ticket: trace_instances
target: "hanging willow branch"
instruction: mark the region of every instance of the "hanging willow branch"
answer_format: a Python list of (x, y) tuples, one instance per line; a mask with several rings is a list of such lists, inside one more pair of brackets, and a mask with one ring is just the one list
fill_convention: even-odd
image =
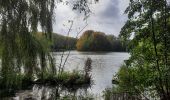
[(53, 12), (54, 6), (54, 0), (5, 0), (0, 0), (0, 16), (2, 17), (0, 20), (0, 42), (1, 40), (0, 47), (1, 53), (2, 66), (0, 75), (3, 78), (1, 82), (8, 88), (15, 84), (18, 84), (19, 80), (18, 75), (21, 75), (24, 71), (24, 73), (27, 77), (27, 79), (31, 80), (36, 73), (38, 68), (37, 64), (38, 64), (40, 58), (40, 62), (41, 67), (39, 69), (43, 72), (45, 71), (46, 61), (46, 55), (49, 53), (45, 49), (44, 47), (36, 37), (35, 33), (37, 33), (37, 28), (39, 23), (40, 24), (44, 33), (45, 33), (47, 39), (51, 39), (52, 27)]
[[(51, 65), (51, 69), (55, 70), (54, 62), (51, 60), (53, 60), (49, 53), (50, 52), (49, 48), (50, 48), (48, 41), (52, 38), (52, 31), (53, 29), (52, 24), (53, 26), (54, 12), (55, 5), (56, 0), (0, 0), (0, 54), (1, 64), (0, 73), (0, 77), (2, 77), (2, 80), (0, 80), (0, 84), (2, 84), (3, 82), (4, 87), (10, 88), (11, 87), (16, 84), (17, 86), (20, 82), (22, 84), (20, 76), (24, 74), (28, 80), (32, 80), (35, 75), (36, 75), (43, 79), (45, 75), (44, 75), (48, 70), (47, 66), (47, 62), (52, 64)], [(89, 10), (89, 9), (87, 0), (77, 0), (78, 5), (77, 6), (76, 10), (84, 11), (86, 15)], [(40, 25), (42, 30), (42, 33), (40, 37), (39, 36), (38, 32), (37, 34), (38, 28), (37, 30), (38, 25)], [(63, 1), (59, 0), (57, 0), (61, 2)], [(55, 73), (55, 71), (52, 72)]]

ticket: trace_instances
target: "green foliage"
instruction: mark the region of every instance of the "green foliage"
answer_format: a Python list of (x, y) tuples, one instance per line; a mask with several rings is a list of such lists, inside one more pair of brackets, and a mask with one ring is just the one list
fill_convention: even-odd
[[(122, 66), (117, 74), (117, 80), (119, 83), (119, 87), (117, 87), (118, 91), (125, 92), (136, 93), (140, 92), (136, 90), (141, 90), (144, 88), (140, 85), (142, 85), (142, 82), (144, 82), (147, 76), (143, 75), (142, 76), (140, 75), (144, 73), (139, 73), (139, 70), (137, 69), (132, 68), (128, 68), (128, 67), (124, 65), (125, 66)], [(136, 89), (137, 88), (139, 89)]]
[(95, 32), (91, 30), (88, 30), (87, 32), (86, 30), (77, 42), (76, 46), (77, 48), (77, 50), (82, 51), (123, 51), (127, 50), (124, 48), (126, 47), (122, 45), (121, 41), (112, 35), (108, 35), (108, 36), (101, 32)]
[(70, 95), (66, 95), (68, 96), (65, 96), (59, 99), (62, 100), (95, 100), (93, 96), (90, 95), (86, 96), (82, 95), (78, 96)]
[(60, 80), (63, 80), (58, 82), (63, 82), (61, 83), (68, 86), (71, 85), (72, 88), (72, 85), (77, 85), (90, 84), (91, 77), (89, 76), (90, 77), (85, 77), (85, 76), (82, 72), (78, 71), (73, 71), (72, 73), (64, 72), (61, 74), (59, 74), (58, 78), (60, 78)]
[[(76, 0), (72, 2), (76, 2), (73, 4), (73, 10), (77, 10), (81, 13), (84, 13), (85, 17), (87, 17), (90, 15), (91, 11), (90, 7), (89, 6), (91, 3), (92, 2), (94, 1), (95, 3), (99, 1), (100, 0), (93, 0), (90, 2), (87, 0)], [(85, 18), (85, 19), (86, 19), (87, 18)]]
[(107, 38), (111, 45), (111, 51), (120, 52), (124, 52), (128, 50), (126, 50), (127, 48), (127, 43), (125, 43), (123, 44), (121, 40), (121, 39), (118, 38), (113, 35), (107, 35)]
[(77, 39), (75, 38), (70, 37), (66, 36), (64, 36), (57, 34), (53, 33), (53, 43), (52, 48), (54, 51), (65, 50), (69, 50), (76, 49), (76, 45)]
[(108, 88), (109, 89), (105, 89), (103, 92), (103, 94), (104, 100), (110, 100), (112, 95), (113, 95), (112, 90)]
[(41, 66), (41, 71), (45, 70), (44, 69), (45, 63), (46, 65), (45, 59), (48, 54), (45, 49), (44, 44), (42, 45), (40, 40), (39, 40), (35, 37), (37, 29), (38, 23), (40, 24), (44, 33), (48, 33), (49, 34), (45, 34), (47, 39), (51, 38), (52, 25), (52, 21), (54, 4), (54, 0), (35, 1), (35, 0), (31, 1), (21, 0), (5, 0), (7, 1), (0, 0), (0, 17), (1, 15), (0, 24), (1, 25), (0, 32), (0, 42), (1, 40), (0, 47), (1, 54), (0, 56), (2, 63), (1, 61), (1, 65), (0, 76), (2, 77), (2, 81), (1, 81), (4, 85), (4, 87), (9, 88), (13, 87), (13, 85), (21, 83), (21, 79), (17, 76), (23, 73), (26, 75), (28, 79), (32, 80), (34, 75), (36, 72), (38, 68), (37, 63), (39, 58), (41, 62), (45, 62), (40, 64)]
[[(123, 89), (127, 90), (133, 93), (138, 93), (141, 95), (147, 96), (146, 93), (149, 95), (151, 94), (155, 94), (154, 97), (160, 97), (161, 100), (169, 100), (170, 96), (170, 73), (169, 75), (170, 67), (169, 68), (170, 64), (169, 62), (170, 56), (169, 57), (170, 51), (170, 43), (169, 39), (170, 33), (170, 29), (169, 31), (170, 24), (168, 20), (170, 19), (169, 14), (169, 6), (166, 0), (142, 0), (144, 1), (136, 0), (131, 0), (129, 5), (125, 12), (127, 13), (129, 18), (125, 25), (124, 26), (121, 31), (120, 37), (127, 42), (128, 39), (129, 45), (129, 50), (131, 55), (130, 59), (126, 62), (126, 67), (122, 67), (119, 72), (118, 75), (118, 79), (120, 82), (119, 86)], [(134, 36), (132, 40), (130, 40), (131, 35), (134, 34)]]
[(78, 71), (74, 70), (73, 72), (65, 72), (59, 73), (55, 75), (48, 73), (44, 73), (45, 76), (44, 79), (40, 78), (35, 81), (33, 81), (33, 83), (42, 84), (47, 84), (52, 86), (55, 85), (53, 86), (58, 85), (56, 86), (60, 85), (67, 88), (80, 88), (84, 86), (85, 85), (86, 85), (90, 86), (91, 84), (91, 78), (90, 76), (86, 77), (84, 73), (82, 71)]

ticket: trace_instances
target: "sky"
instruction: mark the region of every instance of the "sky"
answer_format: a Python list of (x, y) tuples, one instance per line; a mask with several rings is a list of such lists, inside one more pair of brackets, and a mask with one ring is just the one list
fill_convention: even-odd
[[(85, 18), (84, 14), (79, 12), (80, 11), (73, 11), (72, 8), (72, 4), (68, 2), (67, 6), (65, 1), (70, 1), (68, 0), (62, 0), (64, 1), (63, 3), (59, 3), (56, 5), (55, 12), (55, 21), (53, 27), (53, 31), (54, 33), (58, 33), (63, 35), (67, 35), (69, 30), (69, 28), (71, 25), (71, 23), (69, 23), (69, 19), (73, 21), (73, 25), (71, 30), (69, 34), (69, 36), (76, 37), (79, 32), (81, 33), (78, 36), (80, 36), (84, 31), (89, 30), (91, 30), (103, 32), (107, 34), (111, 34), (117, 36), (118, 36), (122, 27), (125, 23), (127, 19), (127, 15), (123, 13), (125, 12), (124, 11), (128, 5), (129, 1), (130, 0), (99, 0), (99, 2), (97, 3), (92, 2), (89, 6), (90, 6), (91, 12), (90, 16), (85, 20), (83, 19)], [(85, 27), (85, 29), (81, 32), (80, 31)]]

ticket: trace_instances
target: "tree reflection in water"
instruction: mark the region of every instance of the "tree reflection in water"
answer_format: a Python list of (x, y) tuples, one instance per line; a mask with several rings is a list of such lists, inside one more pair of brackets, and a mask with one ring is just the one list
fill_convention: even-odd
[(33, 87), (29, 90), (26, 90), (20, 91), (16, 93), (15, 97), (12, 97), (12, 99), (17, 100), (56, 100), (61, 99), (59, 100), (66, 99), (71, 99), (71, 98), (75, 100), (80, 100), (85, 98), (88, 99), (86, 98), (91, 98), (92, 100), (92, 96), (88, 94), (88, 93), (87, 89), (92, 85), (86, 84), (88, 85), (79, 86), (67, 87), (59, 85), (60, 86), (51, 86), (37, 85), (31, 86)]

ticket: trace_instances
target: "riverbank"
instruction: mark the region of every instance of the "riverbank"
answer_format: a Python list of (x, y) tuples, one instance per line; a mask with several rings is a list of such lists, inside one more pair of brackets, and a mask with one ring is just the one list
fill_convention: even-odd
[(43, 79), (27, 80), (26, 79), (23, 75), (22, 78), (23, 76), (21, 83), (22, 84), (14, 84), (13, 86), (7, 87), (2, 83), (0, 83), (0, 97), (5, 97), (12, 96), (18, 91), (27, 89), (33, 86), (33, 85), (37, 85), (52, 86), (61, 86), (67, 88), (71, 88), (75, 89), (76, 87), (76, 89), (80, 88), (84, 86), (90, 86), (91, 84), (91, 77), (89, 75), (85, 75), (82, 71), (74, 71), (72, 72), (63, 72), (59, 74), (54, 75), (48, 74), (44, 75), (47, 76)]

